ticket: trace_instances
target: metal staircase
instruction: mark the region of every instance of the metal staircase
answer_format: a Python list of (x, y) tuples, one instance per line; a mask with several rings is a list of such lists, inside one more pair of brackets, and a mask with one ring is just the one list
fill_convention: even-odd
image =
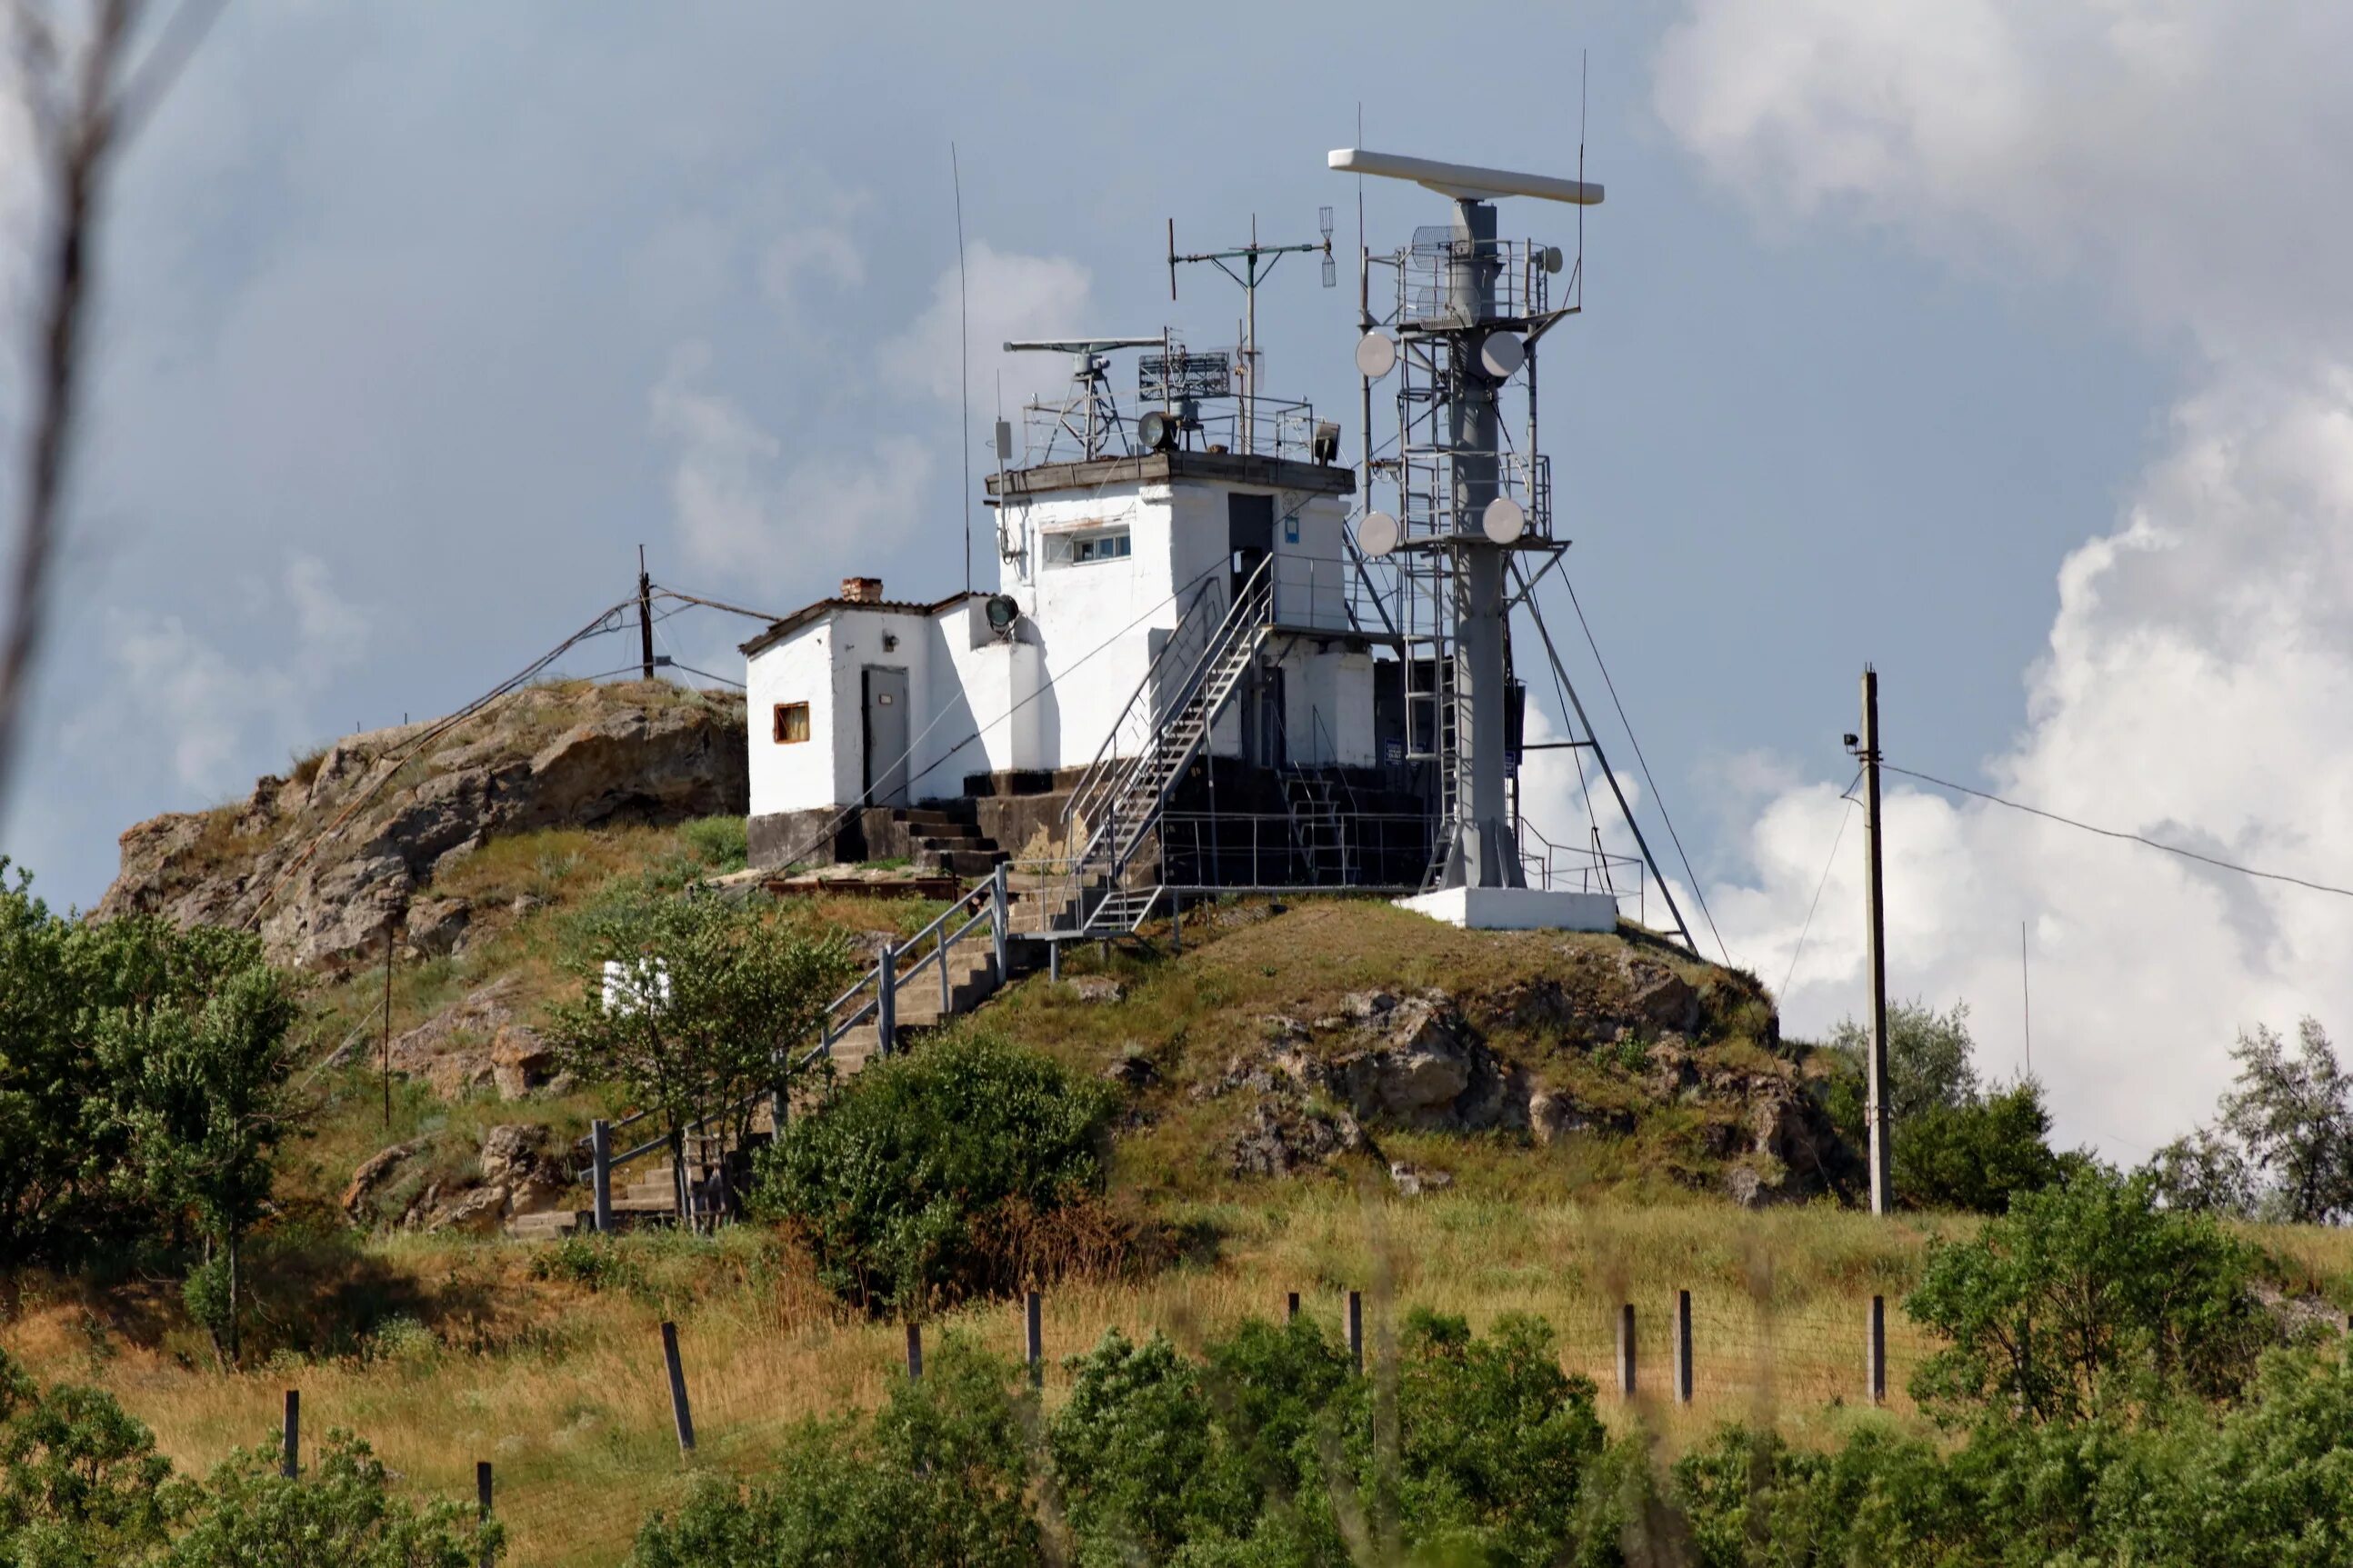
[[(1251, 574), (1166, 704), (1165, 714), (1133, 757), (1101, 756), (1064, 808), (1065, 831), (1073, 841), (1083, 832), (1083, 845), (1072, 857), (1070, 876), (1078, 891), (1074, 933), (1092, 936), (1136, 929), (1157, 900), (1160, 889), (1129, 889), (1123, 879), (1185, 773), (1207, 744), (1211, 728), (1236, 694), (1271, 626), (1272, 605), (1271, 556)], [(1150, 700), (1150, 693), (1140, 688), (1135, 700)]]

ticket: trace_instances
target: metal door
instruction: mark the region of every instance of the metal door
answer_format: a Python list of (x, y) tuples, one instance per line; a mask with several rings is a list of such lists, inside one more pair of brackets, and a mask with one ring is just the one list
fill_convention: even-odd
[(903, 805), (908, 804), (910, 730), (908, 712), (908, 677), (905, 668), (868, 666), (862, 669), (865, 803), (875, 805)]

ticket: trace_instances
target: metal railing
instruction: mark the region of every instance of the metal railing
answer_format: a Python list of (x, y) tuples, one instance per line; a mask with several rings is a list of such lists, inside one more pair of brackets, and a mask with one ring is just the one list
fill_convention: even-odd
[[(675, 1130), (665, 1130), (617, 1153), (612, 1150), (613, 1134), (649, 1121), (660, 1114), (650, 1108), (614, 1121), (598, 1120), (574, 1148), (586, 1152), (596, 1228), (602, 1233), (613, 1229), (612, 1173), (661, 1149), (676, 1151), (677, 1213), (691, 1218), (694, 1208), (694, 1186), (685, 1171), (690, 1151), (702, 1144), (701, 1160), (708, 1164), (716, 1135), (708, 1130), (768, 1095), (777, 1125), (785, 1119), (789, 1081), (819, 1058), (830, 1058), (835, 1044), (871, 1021), (876, 1031), (876, 1054), (886, 1058), (896, 1051), (898, 998), (929, 967), (936, 972), (942, 1020), (954, 1013), (954, 984), (949, 952), (984, 924), (987, 925), (997, 981), (1001, 984), (1007, 973), (1010, 930), (1008, 875), (1001, 862), (990, 877), (954, 900), (926, 925), (902, 942), (884, 942), (875, 963), (826, 1005), (816, 1026), (817, 1041), (795, 1057), (795, 1042), (781, 1042), (775, 1054), (779, 1081), (706, 1111)], [(902, 968), (909, 953), (918, 955)]]
[(1638, 923), (1645, 923), (1646, 867), (1641, 858), (1610, 854), (1593, 845), (1556, 844), (1530, 823), (1524, 820), (1519, 825), (1522, 866), (1528, 886), (1544, 889), (1607, 893), (1622, 903), (1632, 899)]
[(1067, 800), (1062, 814), (1064, 824), (1093, 820), (1088, 814), (1100, 809), (1103, 793), (1124, 763), (1150, 750), (1166, 715), (1177, 710), (1179, 694), (1189, 691), (1208, 648), (1225, 618), (1224, 574), (1219, 571), (1202, 583), (1144, 676)]

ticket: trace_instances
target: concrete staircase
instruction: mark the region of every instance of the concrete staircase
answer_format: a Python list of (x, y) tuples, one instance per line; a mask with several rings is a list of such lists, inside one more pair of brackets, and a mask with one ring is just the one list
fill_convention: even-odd
[(919, 868), (969, 879), (987, 877), (1009, 856), (974, 824), (938, 807), (895, 808), (892, 813), (893, 825), (904, 827), (911, 858)]
[[(905, 1050), (915, 1038), (978, 1006), (1004, 984), (988, 942), (970, 939), (949, 949), (945, 956), (947, 984), (944, 999), (939, 969), (931, 964), (909, 978), (904, 970), (928, 956), (928, 952), (902, 953), (899, 963), (902, 976), (894, 989), (894, 1034), (898, 1049)], [(617, 1227), (676, 1224), (678, 1215), (675, 1161), (668, 1152), (651, 1154), (617, 1173), (612, 1205)], [(517, 1216), (507, 1221), (505, 1231), (510, 1237), (544, 1241), (594, 1228), (593, 1211), (565, 1209)], [(838, 1075), (854, 1075), (879, 1054), (880, 1035), (871, 1020), (848, 1031), (832, 1043), (830, 1059)], [(719, 1162), (735, 1152), (731, 1142), (716, 1133), (688, 1135), (689, 1164), (697, 1179), (707, 1181)], [(754, 1110), (746, 1154), (765, 1144), (776, 1132), (771, 1107), (765, 1100)]]

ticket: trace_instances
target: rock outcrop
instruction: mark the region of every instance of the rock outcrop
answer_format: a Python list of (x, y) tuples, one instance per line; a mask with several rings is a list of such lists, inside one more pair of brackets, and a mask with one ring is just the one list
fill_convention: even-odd
[(551, 1151), (552, 1132), (543, 1124), (511, 1123), (491, 1127), (471, 1159), (454, 1163), (432, 1138), (390, 1145), (359, 1165), (340, 1201), (353, 1224), (426, 1231), (489, 1234), (514, 1216), (554, 1209), (574, 1184), (568, 1173)]
[(100, 915), (152, 911), (183, 924), (258, 922), (272, 958), (299, 967), (332, 966), (380, 955), (388, 942), (427, 957), (461, 947), (477, 914), (461, 900), (427, 895), (435, 871), (498, 837), (544, 828), (634, 821), (666, 823), (708, 815), (742, 815), (748, 804), (744, 721), (740, 700), (645, 682), (599, 686), (575, 682), (519, 690), (455, 725), (417, 724), (345, 737), (297, 766), (290, 777), (264, 776), (245, 802), (203, 813), (168, 815), (134, 826), (121, 837), (121, 872), (97, 909)]

